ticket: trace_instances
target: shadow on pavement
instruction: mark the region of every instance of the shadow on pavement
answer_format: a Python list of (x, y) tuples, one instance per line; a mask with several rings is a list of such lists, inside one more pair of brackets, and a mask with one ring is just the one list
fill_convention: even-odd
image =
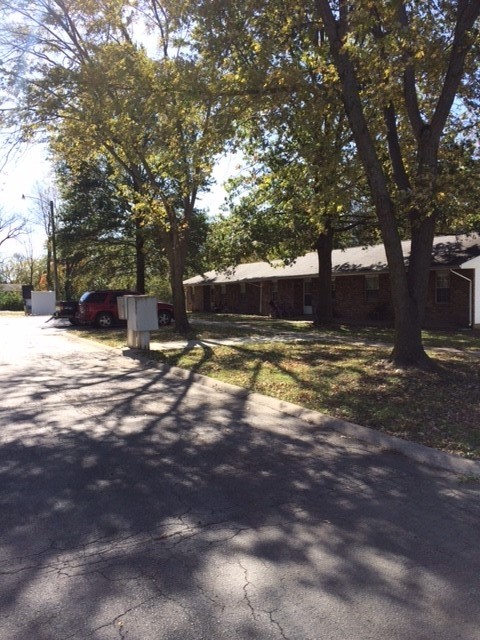
[[(354, 619), (371, 614), (373, 625), (391, 638), (473, 638), (472, 629), (479, 626), (480, 562), (478, 552), (479, 503), (473, 488), (459, 486), (450, 476), (422, 468), (398, 456), (357, 447), (340, 438), (330, 438), (279, 414), (271, 430), (266, 412), (253, 416), (244, 399), (195, 390), (191, 383), (168, 376), (165, 370), (132, 368), (119, 374), (109, 370), (107, 355), (94, 366), (56, 367), (53, 360), (28, 392), (29, 366), (17, 366), (12, 377), (0, 381), (0, 393), (10, 401), (0, 409), (3, 438), (0, 454), (1, 512), (0, 611), (5, 623), (0, 639), (106, 638), (101, 629), (121, 631), (123, 617), (139, 615), (139, 625), (151, 614), (156, 621), (150, 636), (142, 632), (132, 638), (221, 638), (219, 619), (234, 612), (241, 597), (248, 615), (240, 616), (230, 637), (261, 638), (265, 619), (280, 637), (307, 638), (306, 621), (324, 619), (323, 637), (329, 638), (327, 617), (333, 606)], [(378, 602), (392, 614), (392, 619), (374, 619)], [(22, 611), (20, 627), (8, 626), (15, 611)], [(447, 620), (456, 635), (445, 635)], [(175, 620), (165, 608), (173, 607)]]

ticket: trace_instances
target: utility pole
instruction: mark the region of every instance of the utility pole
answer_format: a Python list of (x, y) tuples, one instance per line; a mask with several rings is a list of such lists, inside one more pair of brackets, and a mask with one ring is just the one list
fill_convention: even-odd
[[(56, 227), (54, 205), (54, 200), (48, 200), (48, 229), (46, 229), (48, 236), (47, 240), (48, 244), (51, 249), (51, 254), (53, 266), (53, 287), (56, 299), (59, 294), (58, 269), (56, 239)], [(35, 200), (46, 205), (47, 202), (44, 198), (40, 197), (31, 196), (23, 194), (21, 199), (30, 199)], [(48, 272), (48, 264), (47, 266), (47, 274)]]

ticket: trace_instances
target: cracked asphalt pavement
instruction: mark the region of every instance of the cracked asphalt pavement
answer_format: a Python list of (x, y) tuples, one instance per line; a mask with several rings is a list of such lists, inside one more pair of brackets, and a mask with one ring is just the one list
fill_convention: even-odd
[(260, 404), (175, 377), (166, 368), (144, 365), (117, 352), (70, 336), (67, 328), (36, 317), (0, 316), (0, 640), (221, 640), (478, 640), (480, 636), (480, 484), (311, 425)]

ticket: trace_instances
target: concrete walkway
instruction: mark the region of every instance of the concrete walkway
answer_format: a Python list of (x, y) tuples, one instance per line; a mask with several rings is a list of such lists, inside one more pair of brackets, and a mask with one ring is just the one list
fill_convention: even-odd
[[(253, 326), (249, 324), (243, 325), (235, 324), (245, 329), (250, 329), (251, 333), (245, 336), (237, 337), (194, 340), (156, 341), (151, 341), (151, 349), (164, 351), (182, 349), (200, 348), (204, 345), (209, 346), (221, 345), (234, 346), (241, 344), (262, 344), (272, 342), (287, 342), (291, 343), (314, 342), (322, 341), (328, 343), (339, 343), (384, 348), (391, 348), (392, 345), (384, 342), (365, 339), (353, 339), (340, 336), (336, 336), (326, 332), (310, 332), (276, 331)], [(461, 350), (449, 347), (428, 347), (427, 351), (457, 353), (469, 358), (480, 359), (480, 350), (476, 349)], [(198, 325), (202, 326), (209, 325), (213, 327), (218, 326), (233, 327), (228, 322), (204, 321), (197, 322), (191, 321), (192, 326)]]

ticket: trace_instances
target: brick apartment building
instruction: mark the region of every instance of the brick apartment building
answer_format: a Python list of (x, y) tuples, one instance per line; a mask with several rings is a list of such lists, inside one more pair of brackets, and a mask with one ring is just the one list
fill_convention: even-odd
[[(223, 271), (212, 271), (189, 279), (184, 282), (186, 293), (188, 311), (217, 311), (271, 316), (274, 309), (285, 317), (308, 318), (313, 316), (318, 270), (318, 257), (314, 251), (296, 259), (291, 265), (261, 262), (243, 264)], [(480, 233), (465, 235), (436, 237), (434, 242), (425, 317), (425, 327), (438, 328), (480, 327)], [(362, 324), (393, 321), (393, 317), (387, 261), (383, 244), (369, 247), (358, 247), (334, 251), (332, 257), (332, 285), (335, 318), (340, 322)], [(407, 262), (411, 243), (406, 241), (402, 243)]]

